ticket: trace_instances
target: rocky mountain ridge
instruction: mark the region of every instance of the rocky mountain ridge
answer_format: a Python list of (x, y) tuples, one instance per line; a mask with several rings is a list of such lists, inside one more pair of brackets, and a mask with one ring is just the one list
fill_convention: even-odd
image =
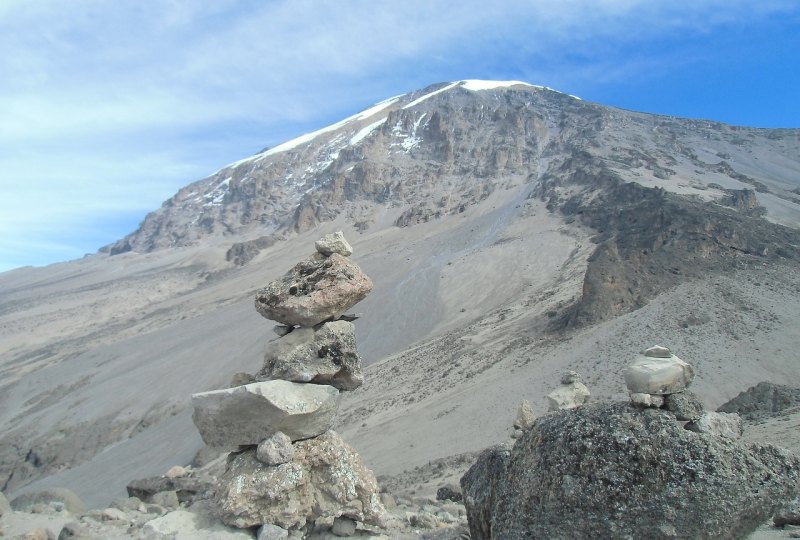
[[(0, 487), (13, 493), (53, 485), (69, 485), (94, 504), (116, 495), (131, 477), (144, 477), (190, 461), (202, 446), (189, 421), (189, 394), (227, 386), (230, 371), (255, 372), (272, 332), (252, 319), (252, 293), (297, 261), (308, 244), (328, 232), (343, 229), (376, 287), (358, 309), (372, 315), (355, 325), (368, 382), (343, 403), (337, 428), (379, 475), (394, 474), (430, 461), (481, 449), (502, 435), (495, 418), (512, 413), (523, 394), (537, 408), (552, 377), (569, 367), (582, 372), (597, 399), (618, 399), (622, 390), (610, 375), (640, 342), (663, 342), (698, 362), (698, 388), (716, 406), (759, 380), (799, 385), (796, 363), (800, 278), (796, 263), (800, 217), (800, 131), (756, 129), (617, 110), (530, 85), (469, 81), (437, 85), (389, 100), (353, 118), (232, 165), (185, 188), (146, 219), (139, 229), (101, 254), (51, 267), (0, 274)], [(125, 479), (114, 473), (120, 461), (131, 469)]]

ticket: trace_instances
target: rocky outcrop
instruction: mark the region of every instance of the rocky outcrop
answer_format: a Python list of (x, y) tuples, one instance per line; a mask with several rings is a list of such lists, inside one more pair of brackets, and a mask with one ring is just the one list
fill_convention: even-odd
[(768, 382), (760, 382), (719, 407), (717, 412), (737, 413), (747, 420), (756, 420), (772, 416), (777, 416), (787, 409), (800, 406), (800, 389)]
[(359, 267), (340, 254), (335, 253), (327, 257), (320, 253), (315, 254), (299, 263), (280, 279), (257, 291), (255, 301), (256, 310), (264, 317), (284, 324), (310, 327), (330, 319), (336, 319), (371, 292), (373, 285), (371, 280), (361, 271)]
[(800, 458), (768, 445), (743, 445), (724, 439), (683, 429), (672, 414), (657, 409), (637, 408), (628, 403), (590, 404), (571, 411), (559, 411), (540, 418), (516, 443), (511, 451), (496, 448), (485, 451), (462, 479), (472, 539), (513, 538), (742, 538), (771, 516), (778, 505), (800, 490)]
[(232, 454), (226, 471), (220, 480), (220, 488), (216, 500), (225, 523), (243, 528), (269, 523), (288, 529), (297, 529), (321, 517), (345, 515), (361, 521), (378, 522), (383, 511), (379, 498), (379, 490), (373, 474), (365, 468), (358, 454), (333, 431), (329, 431), (319, 437), (294, 444), (294, 455), (291, 461), (275, 466), (268, 466), (258, 460), (254, 449)]

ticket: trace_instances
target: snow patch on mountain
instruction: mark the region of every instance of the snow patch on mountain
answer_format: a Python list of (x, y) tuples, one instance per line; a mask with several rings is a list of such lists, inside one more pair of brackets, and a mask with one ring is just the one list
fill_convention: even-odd
[(220, 206), (229, 189), (230, 182), (233, 177), (228, 177), (223, 180), (209, 192), (203, 195), (204, 202), (203, 207)]
[(492, 89), (508, 87), (518, 85), (522, 85), (532, 87), (543, 88), (543, 87), (534, 85), (520, 81), (503, 81), (481, 80), (463, 80), (461, 86), (465, 89), (472, 91), (488, 90)]
[(387, 118), (383, 118), (363, 128), (350, 139), (349, 145), (354, 145), (358, 143), (369, 135), (373, 131), (380, 126), (386, 122)]
[(311, 141), (322, 134), (334, 131), (353, 121), (362, 120), (370, 117), (390, 106), (399, 100), (403, 96), (396, 96), (382, 101), (367, 109), (333, 124), (310, 133), (305, 134), (278, 145), (258, 154), (235, 162), (224, 168), (232, 168), (250, 162), (255, 162), (278, 153), (293, 149), (303, 144)]
[(424, 95), (403, 106), (403, 109), (408, 109), (440, 93), (444, 92), (453, 88), (459, 85), (463, 81), (456, 81), (446, 86), (434, 91)]

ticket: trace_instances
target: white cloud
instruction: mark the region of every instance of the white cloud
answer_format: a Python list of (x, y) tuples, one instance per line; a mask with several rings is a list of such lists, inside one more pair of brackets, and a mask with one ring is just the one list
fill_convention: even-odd
[[(683, 32), (699, 34), (784, 12), (798, 14), (793, 1), (726, 0), (658, 2), (647, 0), (513, 0), (447, 2), (408, 0), (402, 2), (285, 0), (269, 2), (169, 0), (74, 0), (3, 0), (0, 4), (0, 158), (0, 185), (6, 202), (0, 203), (0, 232), (21, 237), (34, 228), (46, 237), (46, 227), (35, 227), (66, 213), (77, 228), (81, 214), (92, 217), (117, 210), (151, 209), (181, 186), (256, 150), (333, 121), (388, 96), (439, 81), (472, 78), (522, 79), (580, 94), (582, 85), (617, 80), (677, 60), (667, 52), (652, 57), (621, 56), (636, 45)], [(26, 217), (24, 208), (38, 204)]]

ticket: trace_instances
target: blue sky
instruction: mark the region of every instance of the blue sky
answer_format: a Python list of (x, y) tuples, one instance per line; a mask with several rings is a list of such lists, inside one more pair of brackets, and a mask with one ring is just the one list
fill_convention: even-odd
[(781, 0), (670, 0), (552, 0), (370, 1), (123, 0), (0, 0), (0, 270), (78, 258), (133, 231), (144, 216), (184, 185), (204, 177), (228, 163), (340, 119), (385, 98), (439, 82), (466, 79), (519, 80), (549, 86), (591, 101), (642, 111), (710, 119), (761, 127), (800, 127), (800, 2)]

